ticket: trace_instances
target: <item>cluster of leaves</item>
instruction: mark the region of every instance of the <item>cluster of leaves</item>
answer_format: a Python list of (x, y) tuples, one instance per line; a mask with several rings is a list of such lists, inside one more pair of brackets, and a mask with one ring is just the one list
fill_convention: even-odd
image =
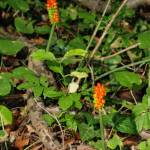
[[(90, 72), (91, 70), (86, 66), (77, 68), (77, 65), (89, 52), (85, 50), (93, 30), (100, 15), (93, 12), (92, 13), (78, 6), (65, 4), (65, 8), (60, 7), (60, 15), (61, 21), (58, 25), (59, 31), (54, 35), (50, 52), (45, 51), (45, 44), (36, 48), (37, 50), (31, 54), (32, 59), (42, 61), (48, 66), (49, 70), (53, 72), (59, 80), (58, 82), (63, 85), (60, 89), (63, 87), (67, 88), (74, 76), (79, 81), (83, 80), (82, 85), (76, 93), (70, 93), (58, 90), (53, 85), (49, 85), (48, 78), (44, 75), (37, 77), (34, 72), (23, 66), (13, 69), (12, 72), (0, 74), (0, 96), (3, 97), (10, 94), (15, 90), (31, 90), (35, 97), (42, 97), (44, 101), (49, 101), (50, 103), (57, 104), (61, 110), (61, 113), (57, 116), (61, 123), (64, 124), (64, 127), (78, 133), (79, 131), (81, 140), (100, 150), (101, 148), (101, 138), (99, 126), (99, 116), (93, 116), (91, 111), (93, 110), (91, 105), (93, 101), (92, 94), (93, 87), (91, 83)], [(125, 7), (120, 14), (110, 29), (102, 45), (101, 50), (95, 56), (107, 56), (112, 54), (112, 49), (118, 51), (135, 43), (140, 43), (140, 46), (132, 51), (129, 51), (125, 54), (119, 55), (103, 61), (102, 62), (94, 60), (93, 63), (93, 70), (96, 80), (99, 80), (99, 76), (103, 76), (104, 78), (100, 80), (105, 84), (109, 83), (109, 87), (107, 87), (106, 106), (106, 113), (103, 117), (105, 127), (114, 131), (114, 135), (107, 142), (108, 148), (113, 149), (121, 148), (123, 145), (122, 139), (116, 134), (118, 133), (132, 135), (138, 135), (142, 130), (146, 130), (150, 129), (150, 111), (149, 113), (150, 104), (149, 100), (150, 94), (149, 90), (150, 88), (150, 78), (145, 78), (140, 74), (139, 70), (144, 68), (145, 63), (141, 64), (137, 69), (125, 67), (121, 69), (117, 68), (124, 64), (140, 60), (145, 60), (150, 60), (150, 46), (149, 42), (150, 36), (150, 25), (145, 21), (139, 18), (136, 18), (135, 12)], [(13, 30), (28, 37), (33, 35), (45, 37), (50, 32), (50, 28), (49, 24), (42, 20), (43, 15), (47, 16), (46, 12), (44, 8), (44, 3), (39, 0), (30, 1), (32, 0), (14, 0), (13, 2), (10, 0), (2, 0), (0, 3), (0, 9), (5, 12), (17, 14), (17, 17), (14, 17), (12, 26)], [(25, 44), (19, 40), (15, 41), (8, 39), (0, 38), (0, 55), (14, 56), (24, 48)], [(144, 89), (146, 87), (146, 92), (142, 94), (142, 97), (139, 97), (135, 105), (134, 103), (118, 97), (113, 97), (113, 95), (117, 95), (117, 90), (139, 91)], [(12, 123), (12, 115), (10, 111), (7, 107), (0, 105), (0, 126), (8, 125)], [(112, 15), (110, 14), (105, 16), (100, 27), (97, 34), (101, 34), (110, 19)], [(42, 118), (51, 126), (55, 123), (55, 120), (45, 113)], [(34, 15), (30, 13), (33, 6), (37, 9), (40, 8), (38, 12), (35, 9), (35, 13), (43, 13), (40, 17), (35, 19)], [(144, 141), (139, 144), (139, 148), (142, 150), (146, 150), (146, 145), (150, 146), (149, 141)], [(96, 40), (91, 45), (90, 50), (94, 47)], [(38, 23), (43, 21), (43, 24), (39, 26)], [(133, 18), (137, 22), (132, 22)], [(105, 75), (108, 71), (110, 74)], [(0, 130), (0, 135), (5, 136), (2, 134)], [(148, 61), (145, 65), (149, 65)]]

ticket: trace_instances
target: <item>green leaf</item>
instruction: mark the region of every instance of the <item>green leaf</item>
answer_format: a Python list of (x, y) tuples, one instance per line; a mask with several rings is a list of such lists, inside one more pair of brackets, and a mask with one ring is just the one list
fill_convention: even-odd
[(54, 118), (53, 118), (48, 114), (43, 114), (42, 116), (44, 120), (48, 125), (49, 126), (50, 126), (55, 122)]
[(102, 140), (97, 140), (96, 142), (92, 141), (89, 142), (90, 145), (98, 150), (103, 150), (102, 147)]
[(86, 48), (86, 44), (84, 42), (83, 37), (78, 36), (76, 37), (70, 41), (68, 45), (67, 46), (67, 50), (72, 49), (76, 49), (80, 48), (81, 49), (85, 49)]
[(69, 15), (72, 20), (76, 20), (77, 18), (78, 12), (76, 8), (74, 8), (71, 4), (71, 6), (67, 8)]
[(84, 123), (80, 123), (82, 124), (78, 124), (79, 131), (81, 139), (81, 140), (86, 141), (88, 141), (92, 139), (96, 136), (95, 133), (94, 127), (92, 126), (90, 126)]
[(134, 121), (132, 117), (124, 116), (119, 114), (115, 116), (115, 123), (114, 127), (115, 127), (117, 131), (124, 133), (132, 134), (136, 134), (137, 133), (136, 128), (135, 122)]
[(46, 97), (53, 98), (57, 98), (63, 95), (63, 92), (57, 91), (53, 88), (49, 87), (48, 88), (44, 88), (43, 96), (46, 98)]
[(21, 41), (16, 41), (8, 40), (0, 39), (0, 53), (6, 55), (15, 55), (16, 54), (25, 46), (24, 43), (20, 42)]
[(56, 73), (60, 73), (62, 76), (63, 72), (63, 66), (58, 62), (47, 61), (49, 62), (46, 64), (48, 64), (48, 68), (54, 72)]
[(48, 86), (49, 82), (48, 84), (48, 79), (45, 75), (41, 75), (40, 80), (40, 84), (45, 87), (49, 87)]
[(27, 34), (32, 34), (34, 31), (33, 26), (33, 22), (32, 21), (28, 21), (21, 18), (22, 17), (19, 17), (15, 18), (15, 26), (18, 32), (19, 32)]
[(41, 26), (37, 27), (39, 26), (35, 27), (35, 31), (36, 33), (44, 35), (49, 33), (50, 31), (50, 27), (47, 25), (42, 25), (44, 26)]
[(37, 87), (32, 87), (32, 90), (34, 94), (34, 97), (40, 97), (42, 94), (44, 87), (42, 86), (35, 86)]
[(4, 76), (0, 75), (0, 96), (4, 96), (9, 94), (11, 90), (11, 85), (7, 77), (6, 79)]
[(67, 114), (66, 113), (65, 118), (66, 124), (68, 128), (73, 129), (75, 132), (77, 129), (77, 124), (76, 120), (75, 120), (73, 115)]
[(145, 49), (150, 48), (150, 41), (149, 43), (150, 37), (150, 31), (146, 31), (144, 32), (139, 34), (138, 37), (138, 41), (140, 44), (140, 48)]
[(123, 144), (119, 136), (115, 134), (108, 142), (107, 145), (110, 149), (115, 149), (118, 145), (119, 147), (123, 146)]
[(69, 57), (76, 56), (80, 56), (84, 57), (86, 54), (88, 52), (82, 49), (70, 49), (72, 50), (67, 51), (65, 55), (64, 54), (64, 59)]
[(1, 122), (0, 125), (2, 125), (2, 122), (1, 121), (3, 121), (4, 125), (8, 125), (12, 124), (13, 119), (12, 114), (12, 112), (6, 107), (2, 105), (0, 105), (0, 116), (2, 120), (0, 121)]
[(24, 12), (28, 11), (29, 10), (29, 6), (27, 1), (23, 0), (6, 0), (8, 4), (12, 7), (16, 9), (18, 9)]
[(139, 104), (135, 105), (132, 111), (135, 116), (138, 116), (143, 113), (147, 111), (148, 106), (144, 103), (137, 103)]
[(104, 63), (111, 65), (115, 65), (120, 64), (122, 59), (121, 60), (121, 56), (118, 55), (116, 56), (104, 61)]
[(120, 72), (115, 72), (114, 75), (116, 79), (116, 81), (120, 83), (120, 85), (124, 86), (125, 87), (132, 88), (134, 84), (139, 85), (143, 82), (142, 81), (139, 75), (133, 72), (125, 71), (118, 71)]
[(141, 142), (138, 146), (139, 150), (149, 150), (150, 148), (150, 139), (149, 139), (146, 141)]
[(46, 50), (40, 49), (38, 50), (34, 52), (33, 52), (31, 56), (35, 59), (40, 60), (42, 61), (47, 60), (53, 61), (56, 60), (56, 59), (53, 53), (49, 52), (44, 51)]
[[(13, 71), (13, 76), (16, 78), (20, 79), (24, 79), (24, 78), (29, 80), (29, 77), (33, 78), (35, 80), (34, 76), (35, 78), (34, 72), (25, 67), (17, 67), (19, 68), (15, 68)], [(30, 81), (31, 81), (31, 80), (30, 79)]]
[(74, 94), (71, 94), (74, 99), (74, 106), (79, 109), (83, 108), (82, 107), (82, 103), (80, 101), (81, 94), (77, 93), (72, 93)]
[(66, 110), (70, 108), (73, 104), (74, 99), (73, 98), (71, 95), (67, 95), (69, 96), (64, 96), (60, 98), (59, 97), (59, 102), (58, 103), (60, 107), (62, 110)]

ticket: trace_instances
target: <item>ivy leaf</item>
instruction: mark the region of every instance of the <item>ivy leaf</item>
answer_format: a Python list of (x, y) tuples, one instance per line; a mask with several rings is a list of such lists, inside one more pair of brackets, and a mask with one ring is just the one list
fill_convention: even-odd
[(92, 126), (90, 126), (84, 123), (80, 123), (82, 124), (78, 124), (79, 131), (81, 139), (84, 141), (88, 141), (92, 139), (96, 136), (95, 133), (94, 127)]
[(57, 91), (53, 88), (51, 87), (47, 87), (49, 88), (44, 88), (43, 96), (46, 98), (46, 97), (53, 98), (57, 98), (63, 95), (63, 92)]
[(15, 19), (15, 26), (18, 32), (19, 32), (27, 34), (32, 34), (34, 32), (33, 25), (33, 21), (29, 21), (22, 19), (24, 18), (18, 17)]
[(24, 43), (20, 42), (21, 41), (16, 41), (8, 40), (0, 39), (0, 53), (6, 55), (15, 55), (25, 46)]
[(123, 144), (119, 136), (115, 134), (108, 142), (107, 145), (110, 149), (115, 149), (118, 145), (120, 148)]
[(140, 46), (139, 47), (143, 49), (145, 49), (150, 48), (150, 41), (149, 43), (150, 37), (150, 31), (146, 31), (144, 32), (139, 34), (138, 37), (138, 41), (140, 44)]
[(134, 84), (139, 85), (143, 82), (142, 81), (139, 75), (133, 72), (125, 71), (118, 71), (120, 72), (115, 72), (114, 75), (116, 79), (116, 81), (120, 83), (120, 85), (121, 85), (125, 87), (127, 87), (131, 89), (132, 88)]
[(53, 118), (48, 114), (43, 114), (42, 117), (46, 123), (50, 126), (53, 125), (51, 124), (55, 122), (54, 118)]
[(6, 0), (8, 4), (12, 7), (16, 9), (18, 9), (24, 12), (28, 11), (29, 10), (29, 6), (27, 1), (23, 0), (12, 0), (14, 1), (10, 0)]
[(64, 56), (63, 58), (65, 59), (66, 58), (74, 56), (80, 56), (84, 57), (86, 54), (88, 52), (82, 49), (70, 49), (72, 50), (67, 51)]
[(34, 52), (33, 52), (31, 56), (35, 59), (43, 61), (46, 60), (55, 61), (56, 59), (53, 53), (49, 52), (44, 51), (46, 50), (40, 49), (38, 50)]
[(58, 103), (61, 109), (66, 110), (70, 108), (73, 104), (74, 99), (73, 98), (71, 95), (67, 95), (69, 96), (64, 96), (60, 98), (59, 97), (59, 102)]
[(116, 115), (113, 119), (115, 124), (114, 127), (115, 127), (117, 131), (124, 133), (132, 134), (136, 134), (137, 132), (135, 123), (132, 117), (125, 116), (120, 114), (116, 114)]
[(2, 120), (1, 119), (0, 124), (1, 126), (2, 124), (1, 120), (2, 122), (3, 120), (4, 125), (8, 125), (12, 124), (13, 119), (12, 114), (12, 112), (6, 107), (2, 105), (0, 105), (0, 116)]
[(11, 85), (8, 79), (9, 78), (6, 78), (2, 75), (0, 75), (0, 96), (4, 96), (9, 94), (11, 90)]
[(35, 81), (36, 79), (36, 75), (35, 77), (34, 72), (29, 69), (25, 67), (17, 67), (19, 68), (15, 68), (13, 71), (13, 77), (17, 78), (18, 79), (25, 79), (29, 81)]

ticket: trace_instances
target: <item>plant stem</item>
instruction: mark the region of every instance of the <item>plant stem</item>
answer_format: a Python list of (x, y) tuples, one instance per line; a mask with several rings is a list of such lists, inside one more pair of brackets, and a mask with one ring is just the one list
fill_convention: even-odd
[(117, 52), (114, 54), (108, 56), (100, 57), (95, 57), (96, 60), (100, 60), (103, 61), (108, 59), (112, 59), (111, 58), (121, 54), (125, 52), (135, 48), (139, 46), (140, 44), (141, 43), (137, 43), (135, 44), (130, 46), (126, 48), (121, 50), (118, 52)]
[(109, 5), (111, 1), (112, 0), (108, 0), (107, 3), (107, 4), (101, 18), (98, 22), (96, 27), (94, 31), (90, 40), (86, 49), (87, 52), (89, 48), (90, 47), (93, 40), (98, 30), (105, 15), (107, 11)]
[(51, 30), (49, 35), (48, 44), (47, 42), (46, 52), (48, 52), (51, 44), (52, 38), (54, 31), (55, 27), (55, 23), (53, 24), (52, 25)]
[(113, 70), (107, 72), (103, 74), (102, 74), (95, 79), (95, 81), (96, 81), (114, 72), (122, 70), (128, 67), (138, 65), (143, 63), (150, 62), (150, 58), (148, 59), (147, 59), (133, 63), (127, 65), (121, 66), (123, 67), (116, 68)]
[(100, 130), (102, 143), (102, 150), (105, 150), (105, 138), (104, 135), (105, 137), (104, 133), (104, 129), (102, 115), (102, 111), (101, 113), (102, 110), (100, 108), (99, 112), (100, 122)]
[(112, 18), (106, 26), (104, 30), (104, 31), (99, 39), (99, 40), (95, 47), (91, 53), (89, 58), (88, 63), (91, 61), (91, 58), (92, 60), (94, 56), (98, 49), (101, 45), (103, 41), (103, 40), (107, 34), (109, 29), (110, 29), (111, 26), (114, 21), (118, 15), (121, 10), (128, 0), (124, 0), (120, 6), (117, 10), (116, 12), (112, 17)]

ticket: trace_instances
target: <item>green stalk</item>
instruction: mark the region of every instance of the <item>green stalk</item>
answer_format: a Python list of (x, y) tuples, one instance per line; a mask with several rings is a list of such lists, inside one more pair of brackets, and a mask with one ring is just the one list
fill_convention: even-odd
[(104, 135), (105, 137), (104, 132), (104, 128), (102, 116), (102, 111), (101, 113), (102, 110), (100, 108), (99, 113), (100, 121), (99, 119), (100, 123), (100, 130), (102, 143), (102, 150), (105, 150), (105, 139)]
[(54, 31), (55, 27), (55, 23), (53, 24), (52, 25), (52, 26), (49, 37), (46, 49), (46, 52), (48, 52), (51, 44), (52, 38)]
[(95, 81), (96, 81), (108, 75), (117, 71), (119, 71), (132, 66), (138, 65), (143, 63), (150, 62), (150, 59), (146, 59), (141, 61), (135, 62), (127, 65), (121, 66), (123, 67), (116, 68), (103, 74), (102, 74), (95, 79)]

